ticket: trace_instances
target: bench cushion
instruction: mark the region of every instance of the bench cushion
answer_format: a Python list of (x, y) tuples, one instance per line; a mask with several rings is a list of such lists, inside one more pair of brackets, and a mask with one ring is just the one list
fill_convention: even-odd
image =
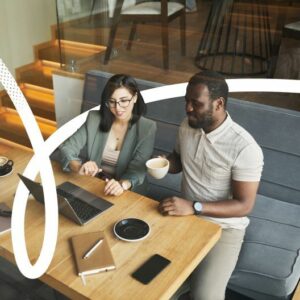
[(259, 193), (267, 197), (274, 198), (286, 202), (294, 203), (300, 205), (300, 167), (299, 163), (300, 159), (300, 145), (299, 141), (300, 123), (300, 112), (284, 109), (256, 103), (252, 103), (231, 98), (228, 102), (228, 110), (233, 120), (246, 129), (255, 139), (262, 149), (264, 154), (264, 167), (261, 181), (259, 189)]
[(232, 276), (230, 282), (230, 286), (234, 288), (236, 286), (275, 297), (283, 297), (291, 294), (299, 279), (300, 267), (300, 206), (295, 204), (287, 203), (258, 194), (255, 207), (250, 216), (250, 224), (247, 229), (244, 244), (241, 251), (238, 263)]
[(148, 184), (149, 185), (148, 190), (146, 196), (159, 201), (171, 196), (180, 196), (181, 194), (180, 189), (181, 191), (181, 173), (177, 174), (168, 174), (162, 179), (155, 179), (147, 174)]

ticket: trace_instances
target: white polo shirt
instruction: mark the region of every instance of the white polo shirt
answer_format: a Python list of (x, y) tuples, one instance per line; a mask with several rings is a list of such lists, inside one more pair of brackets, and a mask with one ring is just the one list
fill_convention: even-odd
[[(195, 129), (190, 127), (186, 117), (179, 128), (175, 150), (180, 155), (183, 169), (182, 184), (182, 194), (185, 199), (192, 201), (210, 202), (221, 200), (232, 199), (231, 181), (251, 181), (255, 182), (260, 181), (263, 165), (263, 154), (261, 149), (252, 136), (243, 128), (232, 120), (227, 112), (227, 118), (218, 128), (207, 134), (201, 129)], [(248, 217), (222, 218), (205, 217), (216, 223), (220, 224), (224, 228), (231, 228), (242, 229), (246, 228), (249, 223)]]

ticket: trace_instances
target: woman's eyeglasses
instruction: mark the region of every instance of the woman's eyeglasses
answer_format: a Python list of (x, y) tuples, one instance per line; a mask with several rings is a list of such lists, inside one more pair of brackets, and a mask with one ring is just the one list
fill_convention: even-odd
[(109, 99), (109, 100), (105, 102), (105, 105), (109, 108), (116, 108), (118, 104), (121, 108), (125, 108), (128, 107), (134, 96), (132, 96), (131, 99), (122, 99), (118, 101), (111, 99)]

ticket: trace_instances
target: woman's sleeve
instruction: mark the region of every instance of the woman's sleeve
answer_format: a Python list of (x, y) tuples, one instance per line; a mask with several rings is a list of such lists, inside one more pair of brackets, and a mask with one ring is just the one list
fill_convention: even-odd
[(70, 170), (69, 165), (70, 161), (75, 160), (82, 161), (79, 157), (80, 150), (86, 145), (87, 141), (87, 122), (85, 122), (73, 135), (62, 144), (61, 144), (59, 148), (61, 156), (61, 165), (63, 170), (69, 172), (70, 172)]
[(147, 133), (141, 133), (142, 138), (138, 141), (138, 145), (133, 158), (129, 163), (127, 168), (125, 172), (121, 177), (121, 179), (126, 179), (131, 182), (132, 188), (143, 183), (145, 178), (146, 172), (146, 168), (145, 163), (151, 156), (153, 152), (156, 131), (157, 127), (155, 122), (151, 122), (151, 126), (147, 127)]

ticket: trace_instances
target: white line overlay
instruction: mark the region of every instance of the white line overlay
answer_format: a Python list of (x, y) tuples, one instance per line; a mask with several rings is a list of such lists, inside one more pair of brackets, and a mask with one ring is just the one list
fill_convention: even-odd
[(25, 212), (27, 201), (28, 192), (24, 184), (19, 183), (16, 192), (13, 205), (12, 222), (12, 232), (11, 230), (13, 249), (16, 262), (22, 274), (29, 278), (37, 278), (44, 274), (52, 260), (56, 245), (58, 229), (58, 213), (56, 189), (51, 163), (49, 157), (44, 150), (46, 146), (37, 123), (31, 110), (26, 100), (13, 77), (0, 58), (0, 79), (2, 84), (13, 102), (16, 109), (23, 123), (31, 143), (33, 149), (35, 153), (33, 163), (27, 166), (23, 174), (33, 180), (38, 172), (40, 171), (45, 199), (45, 230), (43, 243), (40, 255), (36, 262), (33, 266), (29, 260), (26, 247), (24, 227), (25, 221)]
[[(58, 217), (57, 198), (54, 179), (49, 156), (59, 145), (69, 137), (85, 122), (88, 112), (81, 114), (62, 126), (55, 132), (44, 142), (40, 131), (28, 104), (18, 87), (14, 79), (0, 59), (0, 81), (8, 93), (16, 108), (22, 120), (31, 142), (34, 151), (34, 155), (28, 164), (24, 172), (24, 176), (34, 179), (40, 170), (45, 198), (45, 213), (46, 215), (44, 240), (40, 256), (35, 265), (31, 265), (27, 253), (24, 231), (24, 218), (28, 192), (23, 184), (19, 183), (16, 193), (13, 206), (12, 223), (12, 234), (13, 248), (17, 264), (23, 275), (29, 278), (37, 278), (41, 276), (46, 272), (53, 257), (56, 244), (58, 229)], [(229, 92), (269, 92), (300, 93), (300, 80), (260, 79), (228, 79)], [(146, 103), (183, 96), (185, 95), (187, 83), (180, 83), (141, 91)], [(93, 108), (98, 110), (100, 106)]]

